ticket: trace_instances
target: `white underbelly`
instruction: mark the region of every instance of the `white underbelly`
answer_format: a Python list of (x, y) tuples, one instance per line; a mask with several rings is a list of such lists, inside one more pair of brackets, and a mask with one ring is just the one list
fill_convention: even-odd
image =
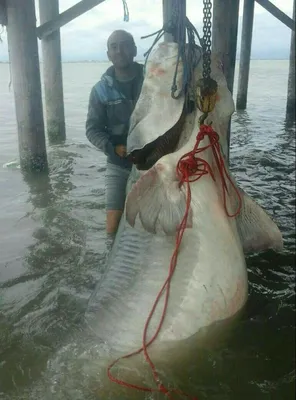
[[(156, 342), (186, 339), (195, 334), (202, 328), (234, 315), (244, 305), (247, 294), (247, 278), (244, 258), (240, 250), (235, 243), (235, 238), (218, 232), (209, 239), (207, 229), (199, 230), (193, 228), (188, 229), (184, 235), (176, 269), (171, 284), (169, 302), (164, 323)], [(155, 300), (168, 275), (169, 268), (174, 248), (174, 238), (152, 236), (144, 253), (139, 254), (138, 261), (139, 271), (136, 278), (125, 292), (116, 300), (110, 302), (98, 315), (98, 334), (107, 343), (109, 348), (115, 351), (129, 352), (141, 347), (144, 327)], [(148, 338), (152, 337), (156, 331), (163, 312), (164, 297), (163, 295), (148, 329)], [(225, 226), (220, 229), (225, 231)]]
[[(231, 234), (231, 230), (225, 232), (225, 227), (221, 227), (209, 236), (205, 230), (193, 233), (188, 230), (184, 236), (184, 247), (179, 256), (178, 263), (171, 288), (171, 296), (174, 300), (169, 304), (168, 313), (170, 317), (160, 336), (159, 340), (180, 340), (185, 339), (197, 333), (200, 329), (211, 325), (216, 322), (227, 319), (235, 315), (245, 304), (248, 293), (248, 280), (245, 259), (241, 249), (236, 242), (236, 237)], [(190, 263), (194, 266), (186, 285), (182, 286), (182, 293), (178, 290), (179, 283), (185, 270), (190, 269)], [(173, 298), (177, 296), (178, 300)]]

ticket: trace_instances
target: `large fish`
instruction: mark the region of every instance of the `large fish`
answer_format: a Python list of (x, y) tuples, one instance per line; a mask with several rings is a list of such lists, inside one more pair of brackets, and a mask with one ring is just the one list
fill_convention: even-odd
[[(188, 204), (188, 187), (177, 170), (178, 161), (195, 147), (199, 129), (200, 110), (194, 107), (187, 111), (183, 94), (177, 99), (171, 98), (171, 88), (177, 60), (178, 49), (176, 43), (161, 43), (147, 61), (145, 79), (140, 97), (132, 116), (128, 141), (128, 153), (133, 156), (136, 163), (131, 173), (127, 188), (127, 198), (124, 212), (104, 274), (90, 300), (87, 316), (88, 324), (110, 351), (110, 359), (141, 349), (144, 326), (157, 296), (167, 278), (173, 253), (176, 247), (176, 236)], [(277, 226), (261, 207), (240, 189), (228, 170), (224, 154), (228, 154), (227, 135), (228, 123), (235, 108), (219, 61), (212, 56), (212, 77), (218, 84), (216, 105), (205, 121), (218, 134), (219, 142), (217, 151), (222, 157), (218, 163), (211, 146), (197, 155), (210, 166), (212, 173), (206, 174), (196, 181), (190, 183), (191, 197), (186, 228), (179, 249), (175, 271), (171, 279), (169, 300), (163, 324), (155, 341), (149, 349), (152, 359), (160, 361), (165, 356), (167, 365), (182, 354), (177, 350), (192, 337), (205, 342), (211, 337), (217, 323), (229, 323), (243, 308), (248, 298), (248, 278), (244, 253), (251, 251), (258, 251), (270, 248), (281, 250), (283, 245), (282, 236)], [(151, 319), (147, 335), (149, 340), (157, 330), (163, 311), (165, 296), (162, 297)], [(200, 61), (194, 71), (192, 86), (202, 77), (202, 62)], [(181, 62), (178, 67), (177, 82), (178, 88), (182, 85), (183, 67)], [(211, 143), (208, 135), (200, 138), (199, 148), (206, 147)], [(133, 365), (133, 357), (120, 361), (118, 365), (124, 367)], [(225, 166), (225, 173), (221, 176), (221, 161)], [(135, 359), (145, 361), (142, 352)], [(240, 213), (234, 216), (240, 205)], [(129, 382), (134, 382), (131, 374)]]

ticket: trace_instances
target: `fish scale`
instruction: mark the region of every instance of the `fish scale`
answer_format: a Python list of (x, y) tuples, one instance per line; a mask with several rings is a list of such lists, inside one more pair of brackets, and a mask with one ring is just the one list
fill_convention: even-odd
[[(116, 302), (134, 281), (136, 275), (138, 274), (142, 255), (148, 247), (151, 240), (151, 233), (137, 231), (128, 226), (123, 217), (117, 235), (120, 239), (115, 241), (108, 260), (108, 266), (103, 275), (100, 282), (97, 286), (89, 301), (88, 309), (86, 315), (86, 322), (92, 326), (94, 322), (97, 326), (97, 319), (101, 319), (102, 315), (106, 313), (106, 308), (108, 308), (108, 313), (116, 314), (120, 307), (120, 303)], [(98, 333), (101, 331), (98, 328)]]
[[(109, 266), (106, 271), (101, 283), (96, 289), (95, 293), (90, 301), (88, 311), (88, 322), (99, 338), (105, 342), (112, 342), (112, 351), (123, 351), (132, 345), (134, 349), (141, 346), (141, 341), (144, 325), (158, 293), (166, 279), (170, 260), (174, 246), (174, 237), (169, 239), (165, 236), (156, 236), (149, 233), (131, 228), (124, 217), (120, 225), (117, 237), (108, 261)], [(177, 282), (172, 283), (172, 296), (170, 300), (170, 308), (175, 310), (166, 320), (166, 324), (170, 325), (171, 318), (180, 311), (180, 299), (192, 273), (192, 266), (188, 265), (186, 269), (179, 272)], [(154, 333), (160, 320), (164, 298), (162, 299), (149, 329), (149, 338)]]

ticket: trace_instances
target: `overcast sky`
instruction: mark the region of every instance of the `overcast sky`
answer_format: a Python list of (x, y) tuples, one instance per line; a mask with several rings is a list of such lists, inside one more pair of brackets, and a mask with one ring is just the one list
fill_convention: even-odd
[[(110, 33), (116, 29), (126, 29), (134, 35), (138, 49), (138, 59), (143, 59), (143, 53), (150, 47), (152, 39), (141, 39), (141, 37), (157, 30), (162, 26), (162, 0), (127, 0), (130, 17), (129, 22), (123, 22), (123, 9), (122, 0), (107, 0), (68, 24), (61, 28), (62, 56), (64, 61), (89, 60), (106, 60), (106, 41)], [(253, 37), (252, 58), (261, 59), (281, 59), (288, 58), (290, 43), (290, 30), (283, 24), (263, 9), (260, 5), (256, 4)], [(187, 0), (187, 15), (202, 37), (202, 0)], [(292, 17), (293, 0), (272, 0), (272, 2), (288, 15)], [(3, 41), (0, 45), (0, 61), (8, 61), (6, 30), (1, 35)], [(60, 13), (75, 4), (79, 0), (60, 0)], [(37, 24), (39, 24), (39, 16), (38, 1), (36, 1)], [(242, 15), (242, 9), (243, 1), (241, 1), (240, 15)], [(238, 54), (239, 56), (240, 39), (238, 45)], [(241, 20), (239, 28), (241, 30)]]

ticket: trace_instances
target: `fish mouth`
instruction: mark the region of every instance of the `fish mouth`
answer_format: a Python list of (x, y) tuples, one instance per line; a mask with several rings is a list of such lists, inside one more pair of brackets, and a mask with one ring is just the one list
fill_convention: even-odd
[(158, 160), (164, 156), (168, 154), (173, 153), (176, 149), (180, 139), (188, 112), (188, 110), (186, 111), (184, 106), (181, 116), (175, 125), (162, 135), (155, 140), (151, 142), (146, 145), (141, 149), (132, 151), (128, 156), (128, 159), (135, 165), (138, 170), (147, 170), (153, 167)]

